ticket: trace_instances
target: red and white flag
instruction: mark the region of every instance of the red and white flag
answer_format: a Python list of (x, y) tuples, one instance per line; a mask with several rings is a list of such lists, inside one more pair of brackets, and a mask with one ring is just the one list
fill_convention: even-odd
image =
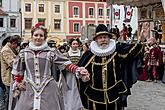
[(125, 20), (123, 21), (127, 22), (130, 22), (132, 17), (133, 10), (130, 6), (126, 6), (124, 7), (125, 11)]
[(120, 9), (114, 9), (114, 19), (116, 20), (120, 20)]

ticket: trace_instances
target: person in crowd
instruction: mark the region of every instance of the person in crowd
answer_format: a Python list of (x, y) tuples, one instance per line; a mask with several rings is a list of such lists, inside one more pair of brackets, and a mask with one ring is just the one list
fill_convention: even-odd
[(131, 28), (130, 24), (128, 24), (128, 37), (131, 38), (132, 36), (132, 26)]
[(82, 54), (83, 54), (90, 49), (89, 48), (89, 47), (87, 43), (84, 43), (82, 47)]
[[(77, 99), (82, 100), (79, 98), (81, 97), (75, 94), (79, 94), (79, 92), (77, 88), (78, 88), (77, 85), (78, 83), (75, 76), (71, 75), (73, 76), (70, 75), (69, 77), (69, 73), (67, 76), (66, 73), (62, 71), (63, 74), (61, 74), (61, 81), (63, 85), (66, 85), (67, 81), (68, 83), (69, 81), (70, 85), (69, 89), (67, 89), (67, 92), (66, 89), (67, 88), (69, 87), (63, 86), (61, 87), (62, 89), (63, 96), (65, 108), (67, 110), (72, 110), (76, 109), (74, 107), (75, 105), (80, 106), (82, 106), (83, 108), (82, 102), (76, 100), (79, 100)], [(80, 40), (77, 38), (71, 38), (69, 41), (69, 45), (70, 47), (67, 53), (67, 56), (73, 64), (77, 64), (77, 63), (79, 60), (82, 54), (82, 53), (79, 48)], [(79, 102), (78, 104), (76, 103)]]
[(144, 65), (143, 69), (142, 70), (139, 74), (139, 80), (145, 81), (148, 80), (148, 65), (149, 55), (149, 51), (150, 51), (148, 46), (145, 46), (145, 50), (143, 59)]
[[(96, 28), (95, 37), (94, 35), (93, 40), (90, 45), (90, 50), (83, 54), (83, 55), (77, 65), (80, 66), (85, 66), (85, 68), (89, 71), (90, 75), (89, 81), (83, 82), (82, 82), (80, 78), (79, 83), (80, 83), (79, 88), (80, 94), (82, 101), (83, 104), (86, 110), (122, 110), (123, 108), (121, 95), (127, 93), (127, 87), (123, 81), (124, 71), (126, 70), (122, 70), (121, 66), (122, 62), (122, 59), (128, 58), (128, 59), (138, 54), (140, 49), (144, 48), (143, 47), (142, 45), (135, 44), (126, 46), (128, 45), (126, 44), (120, 45), (116, 45), (116, 44), (115, 40), (111, 39), (112, 38), (112, 34), (108, 32), (108, 31), (107, 27), (103, 24), (99, 24)], [(128, 62), (126, 61), (127, 62), (123, 62), (124, 63)]]
[(122, 28), (123, 36), (123, 40), (126, 41), (128, 36), (127, 37), (128, 33), (128, 29), (125, 23), (123, 23), (123, 30)]
[(68, 57), (74, 64), (78, 64), (77, 63), (79, 60), (82, 54), (79, 48), (79, 46), (80, 40), (77, 38), (73, 38), (71, 39), (70, 39), (69, 43), (70, 47), (68, 53)]
[(70, 47), (68, 43), (64, 42), (63, 46), (66, 48), (66, 52), (68, 52)]
[(165, 75), (164, 71), (165, 61), (165, 52), (163, 51), (162, 50), (163, 56), (163, 70), (162, 83), (164, 83), (165, 85)]
[[(58, 48), (56, 46), (56, 42), (54, 40), (50, 40), (49, 42), (48, 40), (48, 46), (50, 46), (52, 48)], [(59, 46), (60, 48), (60, 45)]]
[(149, 78), (148, 81), (150, 81), (154, 80), (154, 82), (157, 82), (158, 76), (157, 70), (156, 72), (158, 65), (159, 67), (159, 62), (161, 54), (161, 52), (159, 48), (157, 47), (157, 43), (155, 38), (154, 37), (150, 37), (152, 38), (148, 39), (148, 43), (150, 47), (149, 55), (148, 66), (148, 74)]
[(62, 45), (63, 46), (61, 46), (58, 48), (61, 53), (65, 56), (67, 56), (66, 47)]
[(120, 37), (120, 32), (118, 27), (117, 26), (116, 24), (115, 26), (115, 31), (117, 39)]
[[(3, 84), (3, 82), (2, 82), (2, 78), (0, 77), (0, 110), (4, 110), (7, 109), (5, 108), (5, 85)], [(9, 36), (2, 41), (2, 47), (1, 47), (2, 50), (2, 47), (4, 47), (8, 43), (11, 36)], [(0, 58), (1, 58), (1, 54), (0, 54)], [(1, 70), (1, 66), (0, 66), (0, 70)], [(2, 73), (0, 72), (0, 74)], [(0, 62), (1, 63), (1, 62)], [(0, 76), (1, 76), (1, 75)]]
[(20, 36), (18, 35), (13, 35), (15, 36), (11, 36), (9, 39), (9, 40), (3, 48), (2, 47), (1, 54), (1, 75), (2, 81), (5, 86), (5, 96), (6, 94), (5, 104), (6, 110), (8, 110), (9, 96), (10, 87), (11, 81), (11, 71), (13, 62), (16, 57), (17, 54), (18, 56), (18, 47), (20, 46), (21, 40)]
[(159, 25), (158, 34), (159, 38), (158, 36), (159, 44), (161, 44), (162, 34), (162, 25)]
[(30, 41), (23, 41), (25, 42), (21, 42), (20, 49), (24, 49), (27, 45), (28, 47), (29, 42)]
[[(2, 81), (1, 76), (0, 78), (0, 110), (5, 110), (5, 86)], [(1, 55), (0, 53), (0, 57), (1, 59)], [(1, 65), (0, 68), (1, 70)], [(1, 71), (0, 73), (1, 75)], [(1, 63), (1, 62), (0, 61), (0, 63)]]
[[(47, 35), (47, 29), (40, 23), (38, 23), (32, 28), (31, 33), (32, 37), (31, 35), (32, 40), (29, 42), (29, 46), (27, 47), (23, 50), (21, 50), (13, 64), (13, 66), (12, 73), (14, 82), (13, 87), (13, 89), (12, 89), (14, 93), (19, 90), (21, 94), (18, 94), (19, 98), (14, 109), (15, 110), (64, 110), (64, 103), (62, 97), (62, 95), (57, 85), (56, 80), (52, 77), (53, 72), (51, 69), (52, 64), (56, 65), (61, 70), (62, 70), (66, 71), (66, 74), (72, 74), (72, 76), (75, 72), (77, 76), (81, 76), (81, 78), (88, 78), (88, 72), (85, 68), (74, 65), (67, 57), (63, 56), (63, 54), (56, 49), (51, 49), (48, 45), (46, 41)], [(76, 110), (82, 106), (78, 106), (74, 105), (75, 109)], [(68, 73), (67, 71), (72, 72), (73, 73)], [(77, 103), (81, 101), (77, 100)], [(75, 95), (79, 95), (77, 94), (75, 93)]]
[(112, 36), (111, 40), (112, 39), (116, 41), (116, 43), (118, 43), (118, 39), (119, 40), (117, 36), (119, 35), (115, 32), (117, 32), (116, 29), (117, 28), (111, 28), (109, 32), (110, 32)]
[(163, 59), (163, 52), (159, 44), (157, 44), (157, 47), (160, 51), (160, 53), (158, 65), (156, 69), (158, 76), (158, 80), (162, 80), (164, 72), (164, 68)]
[(154, 34), (154, 36), (156, 40), (157, 41), (159, 37), (158, 31), (158, 27), (156, 25), (153, 30), (152, 30)]

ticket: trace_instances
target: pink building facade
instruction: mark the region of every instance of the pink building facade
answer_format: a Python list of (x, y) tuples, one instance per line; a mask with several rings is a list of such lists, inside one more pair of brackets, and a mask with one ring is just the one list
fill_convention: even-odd
[[(99, 24), (104, 24), (108, 26), (109, 26), (110, 21), (109, 20), (108, 10), (107, 3), (105, 2), (101, 2), (83, 1), (68, 1), (66, 5), (66, 14), (64, 12), (64, 15), (66, 15), (66, 19), (65, 29), (67, 30), (66, 35), (66, 39), (69, 40), (71, 38), (78, 38), (82, 39), (81, 37), (83, 33), (87, 38), (87, 34), (88, 29), (87, 29), (89, 25), (93, 25), (97, 26)], [(84, 28), (84, 30), (81, 29)]]

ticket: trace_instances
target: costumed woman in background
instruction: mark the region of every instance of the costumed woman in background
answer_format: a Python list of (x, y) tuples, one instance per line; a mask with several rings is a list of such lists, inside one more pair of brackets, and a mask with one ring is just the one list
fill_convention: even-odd
[(80, 40), (78, 38), (74, 39), (72, 37), (72, 40), (71, 38), (69, 42), (70, 48), (68, 52), (68, 57), (74, 64), (78, 64), (77, 63), (79, 60), (82, 54), (81, 53), (80, 49), (78, 48), (80, 43)]
[[(56, 49), (52, 50), (51, 49), (48, 45), (46, 41), (47, 35), (47, 29), (39, 23), (32, 28), (31, 32), (32, 36), (32, 41), (28, 44), (30, 45), (20, 52), (13, 65), (12, 75), (13, 75), (14, 82), (13, 87), (13, 91), (15, 91), (19, 90), (20, 92), (19, 100), (17, 101), (16, 106), (14, 110), (64, 110), (64, 105), (61, 93), (60, 92), (55, 79), (52, 77), (52, 73), (51, 69), (52, 63), (56, 65), (60, 70), (64, 70), (72, 72), (67, 74), (77, 73), (81, 74), (83, 78), (84, 77), (88, 74), (87, 70), (81, 67), (77, 67), (77, 66), (73, 64), (57, 50)], [(80, 109), (81, 105), (80, 107), (76, 107)], [(79, 100), (76, 101), (79, 102)], [(74, 109), (77, 110), (79, 109)]]
[[(61, 74), (61, 81), (63, 86), (62, 87), (63, 98), (64, 100), (65, 110), (79, 110), (74, 107), (75, 105), (78, 106), (82, 106), (83, 108), (82, 102), (79, 100), (81, 100), (79, 95), (75, 95), (78, 94), (79, 94), (79, 92), (77, 88), (77, 83), (78, 79), (76, 82), (76, 77), (70, 74), (64, 74), (66, 73), (62, 71), (63, 74)], [(81, 52), (79, 48), (78, 49), (80, 42), (78, 38), (74, 39), (72, 39), (74, 38), (70, 39), (69, 43), (70, 47), (68, 53), (67, 51), (67, 56), (74, 64), (78, 64), (77, 63), (79, 60), (81, 56)], [(70, 85), (71, 86), (66, 86), (66, 84)], [(80, 103), (77, 103), (78, 102)]]

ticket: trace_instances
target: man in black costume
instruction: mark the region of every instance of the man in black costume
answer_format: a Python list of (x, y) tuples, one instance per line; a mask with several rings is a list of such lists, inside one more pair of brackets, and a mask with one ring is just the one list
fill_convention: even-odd
[(137, 52), (142, 49), (142, 45), (134, 44), (130, 44), (118, 45), (117, 46), (115, 41), (111, 39), (112, 37), (112, 33), (109, 33), (106, 26), (102, 24), (101, 24), (97, 26), (95, 35), (93, 39), (95, 41), (92, 41), (90, 46), (90, 50), (83, 54), (83, 55), (78, 64), (79, 65), (86, 67), (90, 74), (90, 80), (86, 82), (82, 82), (80, 79), (78, 83), (80, 94), (84, 108), (90, 110), (122, 110), (122, 102), (121, 95), (127, 93), (127, 88), (128, 88), (123, 81), (123, 74), (124, 70), (121, 70), (121, 66), (122, 64), (121, 59), (123, 59), (134, 56), (139, 53)]

